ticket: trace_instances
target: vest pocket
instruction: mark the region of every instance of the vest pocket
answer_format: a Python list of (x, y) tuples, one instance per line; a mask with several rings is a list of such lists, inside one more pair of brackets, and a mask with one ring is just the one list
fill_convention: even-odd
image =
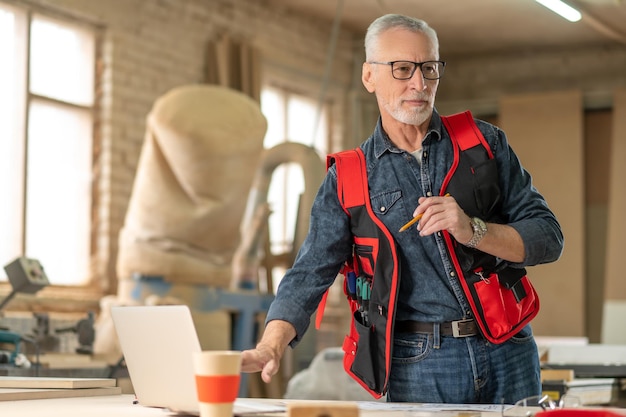
[(513, 287), (511, 281), (501, 280), (497, 273), (487, 275), (475, 274), (473, 279), (467, 281), (474, 299), (473, 303), (479, 307), (477, 319), (481, 328), (488, 333), (490, 340), (500, 343), (512, 336), (511, 332), (524, 326), (537, 314), (539, 306), (537, 296), (527, 276), (515, 277)]
[(376, 338), (370, 327), (362, 325), (359, 312), (354, 312), (354, 322), (358, 335), (358, 347), (355, 354), (354, 361), (351, 367), (351, 371), (357, 376), (371, 389), (378, 389), (376, 382), (375, 370), (379, 368), (375, 361), (375, 352), (377, 352), (376, 343)]
[(373, 247), (371, 246), (356, 246), (355, 251), (357, 258), (358, 263), (359, 275), (371, 279), (374, 275), (374, 262)]
[(355, 242), (355, 247), (354, 252), (358, 269), (357, 274), (358, 275), (371, 279), (373, 278), (375, 270), (375, 261), (378, 255), (379, 245), (378, 239), (374, 238), (363, 238), (355, 236), (354, 240)]
[(498, 177), (496, 159), (490, 159), (473, 167), (473, 182), (474, 198), (476, 206), (481, 218), (489, 220), (501, 199), (501, 195), (499, 185), (497, 181)]
[(362, 325), (361, 315), (356, 302), (350, 302), (353, 318), (353, 324), (348, 335), (344, 339), (342, 348), (344, 352), (343, 364), (344, 370), (356, 380), (361, 385), (365, 388), (369, 389), (371, 394), (379, 399), (381, 388), (377, 382), (376, 374), (379, 368), (377, 361), (377, 339), (371, 327)]

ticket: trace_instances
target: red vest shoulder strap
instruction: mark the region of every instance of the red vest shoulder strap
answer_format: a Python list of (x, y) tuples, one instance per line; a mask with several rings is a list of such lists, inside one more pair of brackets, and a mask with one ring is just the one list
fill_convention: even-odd
[(337, 172), (337, 185), (338, 197), (345, 211), (349, 208), (365, 205), (368, 197), (367, 172), (364, 155), (360, 148), (349, 150), (327, 156), (327, 167), (330, 167), (334, 162)]
[[(367, 175), (364, 155), (360, 148), (358, 148), (339, 152), (334, 154), (327, 155), (326, 163), (327, 169), (336, 164), (338, 198), (346, 214), (350, 215), (349, 208), (365, 205), (368, 197)], [(320, 328), (323, 315), (329, 292), (327, 290), (319, 304), (315, 324), (316, 329)]]
[(466, 111), (448, 116), (440, 116), (453, 142), (457, 142), (461, 151), (464, 151), (480, 144), (482, 144), (487, 151), (490, 158), (494, 158), (489, 146), (478, 128), (470, 111)]

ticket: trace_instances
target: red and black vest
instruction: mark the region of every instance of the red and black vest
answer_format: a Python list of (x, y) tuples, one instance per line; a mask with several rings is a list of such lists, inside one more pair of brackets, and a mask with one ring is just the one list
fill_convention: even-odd
[[(382, 222), (375, 216), (370, 203), (365, 156), (360, 148), (327, 156), (327, 167), (336, 164), (338, 199), (349, 217), (354, 246), (353, 258), (347, 262), (342, 271), (345, 277), (344, 286), (353, 315), (349, 333), (343, 343), (345, 371), (377, 399), (387, 392), (391, 362), (396, 304), (401, 274), (394, 238)], [(508, 268), (496, 264), (495, 257), (457, 243), (447, 231), (442, 231), (449, 254), (475, 318), (484, 337), (494, 343), (502, 343), (522, 329), (538, 312), (538, 297), (525, 275), (525, 270)], [(497, 222), (501, 198), (496, 163), (490, 148), (469, 111), (441, 118), (452, 141), (454, 152), (453, 163), (443, 182), (439, 195), (450, 194), (470, 217), (477, 216), (487, 221)], [(363, 319), (363, 302), (355, 298), (350, 280), (357, 276), (367, 280), (371, 288), (371, 296), (365, 309), (367, 321)], [(319, 329), (325, 301), (325, 297), (320, 304), (316, 324)]]

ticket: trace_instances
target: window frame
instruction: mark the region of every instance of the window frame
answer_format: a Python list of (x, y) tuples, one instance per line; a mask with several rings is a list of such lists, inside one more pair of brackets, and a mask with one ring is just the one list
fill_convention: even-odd
[[(264, 147), (268, 149), (279, 144), (291, 141), (313, 147), (320, 156), (320, 163), (323, 164), (325, 155), (330, 152), (332, 132), (331, 126), (332, 100), (323, 100), (321, 106), (314, 90), (298, 89), (291, 88), (282, 83), (267, 82), (262, 85), (261, 97), (266, 90), (272, 90), (279, 99), (282, 113), (281, 117), (282, 123), (280, 137), (277, 141), (267, 143), (268, 134), (272, 133), (269, 127), (264, 142)], [(265, 272), (271, 276), (272, 285), (277, 288), (284, 271), (289, 265), (282, 265), (283, 261), (288, 260), (286, 256), (291, 253), (295, 254), (293, 246), (293, 233), (296, 227), (295, 223), (290, 227), (287, 222), (298, 219), (297, 208), (298, 202), (290, 201), (284, 197), (288, 192), (289, 173), (297, 169), (304, 183), (304, 173), (297, 167), (290, 164), (280, 164), (272, 174), (272, 183), (276, 180), (275, 173), (279, 170), (283, 171), (282, 184), (271, 184), (268, 193), (268, 202), (272, 191), (272, 186), (282, 189), (283, 196), (277, 201), (281, 206), (280, 212), (287, 214), (280, 219), (280, 236), (276, 236), (272, 230), (273, 219), (268, 219), (267, 249), (271, 251), (265, 262), (267, 267), (272, 269), (271, 273)], [(314, 129), (325, 128), (325, 132), (316, 132), (316, 135), (322, 135), (324, 150), (319, 147), (320, 141), (315, 138), (308, 140), (295, 140), (289, 135), (290, 127), (290, 103), (293, 100), (307, 101), (315, 104), (315, 119), (313, 123), (319, 125)], [(263, 112), (268, 117), (268, 111), (261, 102)], [(272, 209), (272, 216), (277, 210)]]
[[(99, 162), (100, 137), (98, 117), (101, 98), (98, 93), (98, 86), (102, 83), (101, 73), (98, 69), (102, 58), (102, 25), (91, 21), (43, 7), (32, 7), (25, 5), (17, 5), (0, 1), (2, 9), (14, 12), (22, 27), (19, 28), (20, 37), (23, 41), (17, 64), (24, 75), (18, 87), (17, 95), (20, 102), (17, 105), (22, 116), (16, 135), (21, 142), (18, 146), (22, 148), (20, 185), (22, 197), (20, 212), (20, 250), (23, 256), (26, 251), (27, 174), (28, 158), (28, 138), (29, 115), (31, 103), (36, 102), (60, 106), (65, 109), (74, 109), (89, 113), (91, 128), (91, 146), (90, 159), (91, 189), (89, 193), (89, 214), (89, 223), (86, 240), (89, 266), (83, 282), (74, 284), (52, 284), (39, 291), (36, 296), (28, 294), (19, 294), (7, 305), (6, 310), (39, 310), (63, 312), (80, 312), (97, 310), (101, 298), (108, 288), (114, 287), (115, 284), (96, 279), (94, 267), (94, 258), (97, 240), (97, 219), (98, 185), (100, 181), (99, 170), (95, 169)], [(53, 21), (71, 28), (83, 28), (92, 32), (94, 45), (93, 68), (93, 101), (91, 105), (73, 103), (33, 92), (30, 88), (30, 70), (31, 26), (37, 18)], [(12, 288), (5, 275), (0, 282), (0, 294), (9, 294)], [(9, 258), (5, 263), (12, 262)]]

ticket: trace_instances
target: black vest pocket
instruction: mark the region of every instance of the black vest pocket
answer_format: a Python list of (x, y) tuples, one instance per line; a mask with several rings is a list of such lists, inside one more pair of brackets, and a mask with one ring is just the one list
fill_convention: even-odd
[(452, 176), (446, 191), (452, 195), (460, 206), (470, 217), (477, 216), (484, 220), (490, 220), (499, 206), (501, 198), (501, 193), (498, 180), (497, 164), (495, 159), (489, 159), (481, 145), (461, 153), (458, 166)]
[(382, 365), (376, 363), (377, 355), (376, 337), (371, 328), (362, 324), (359, 311), (354, 312), (354, 323), (359, 337), (358, 342), (358, 346), (352, 366), (351, 370), (356, 375), (371, 389), (376, 390), (381, 390), (376, 377), (376, 373)]
[(473, 177), (474, 187), (474, 198), (479, 217), (483, 219), (490, 219), (498, 206), (501, 196), (499, 185), (497, 180), (498, 178), (496, 159), (490, 159), (474, 167), (474, 173)]

